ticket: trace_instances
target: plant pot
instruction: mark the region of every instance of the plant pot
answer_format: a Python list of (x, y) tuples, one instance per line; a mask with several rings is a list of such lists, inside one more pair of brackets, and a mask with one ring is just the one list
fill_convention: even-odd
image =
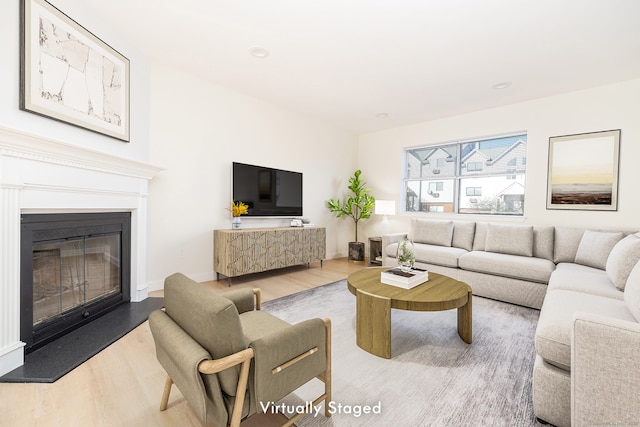
[(348, 260), (353, 261), (364, 261), (365, 253), (365, 244), (362, 242), (349, 242), (349, 253)]

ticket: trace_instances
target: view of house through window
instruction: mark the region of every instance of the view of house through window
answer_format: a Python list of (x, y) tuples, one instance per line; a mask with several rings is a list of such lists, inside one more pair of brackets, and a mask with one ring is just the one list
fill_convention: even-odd
[(523, 215), (524, 209), (524, 200), (527, 134), (520, 134), (452, 143), (409, 148), (405, 150), (406, 157), (405, 174), (405, 211), (410, 212), (444, 212), (478, 214)]

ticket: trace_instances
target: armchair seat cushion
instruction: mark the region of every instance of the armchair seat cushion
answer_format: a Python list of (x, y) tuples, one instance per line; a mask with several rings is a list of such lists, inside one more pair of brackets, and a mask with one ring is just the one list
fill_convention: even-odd
[(248, 344), (276, 331), (281, 330), (291, 326), (289, 323), (266, 312), (259, 310), (245, 312), (240, 315), (240, 320), (244, 334), (247, 340), (247, 346)]

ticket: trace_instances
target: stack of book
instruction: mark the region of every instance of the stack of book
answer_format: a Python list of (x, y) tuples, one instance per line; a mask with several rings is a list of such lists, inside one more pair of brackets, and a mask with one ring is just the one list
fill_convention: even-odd
[(381, 281), (382, 283), (407, 289), (410, 289), (427, 281), (428, 281), (428, 271), (419, 269), (413, 269), (407, 273), (398, 268), (394, 268), (392, 269), (381, 272)]

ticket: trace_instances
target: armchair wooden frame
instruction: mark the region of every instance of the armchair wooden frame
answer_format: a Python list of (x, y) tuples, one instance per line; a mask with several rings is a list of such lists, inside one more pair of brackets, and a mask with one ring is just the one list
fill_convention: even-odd
[[(198, 366), (198, 371), (203, 374), (214, 374), (237, 365), (241, 365), (235, 401), (229, 425), (231, 427), (239, 427), (240, 425), (248, 382), (251, 361), (255, 355), (252, 348), (248, 348), (220, 359), (202, 361)], [(326, 349), (327, 369), (316, 377), (325, 384), (324, 393), (315, 399), (311, 406), (316, 406), (325, 400), (325, 416), (330, 418), (329, 403), (331, 399), (331, 321), (327, 318), (323, 318), (326, 334)], [(276, 375), (280, 372), (318, 351), (317, 346), (272, 369), (272, 374)], [(163, 412), (167, 407), (173, 380), (167, 375), (159, 409)], [(281, 427), (289, 427), (308, 412), (301, 412), (288, 419)], [(254, 287), (255, 309), (261, 311), (261, 294), (260, 289)]]

